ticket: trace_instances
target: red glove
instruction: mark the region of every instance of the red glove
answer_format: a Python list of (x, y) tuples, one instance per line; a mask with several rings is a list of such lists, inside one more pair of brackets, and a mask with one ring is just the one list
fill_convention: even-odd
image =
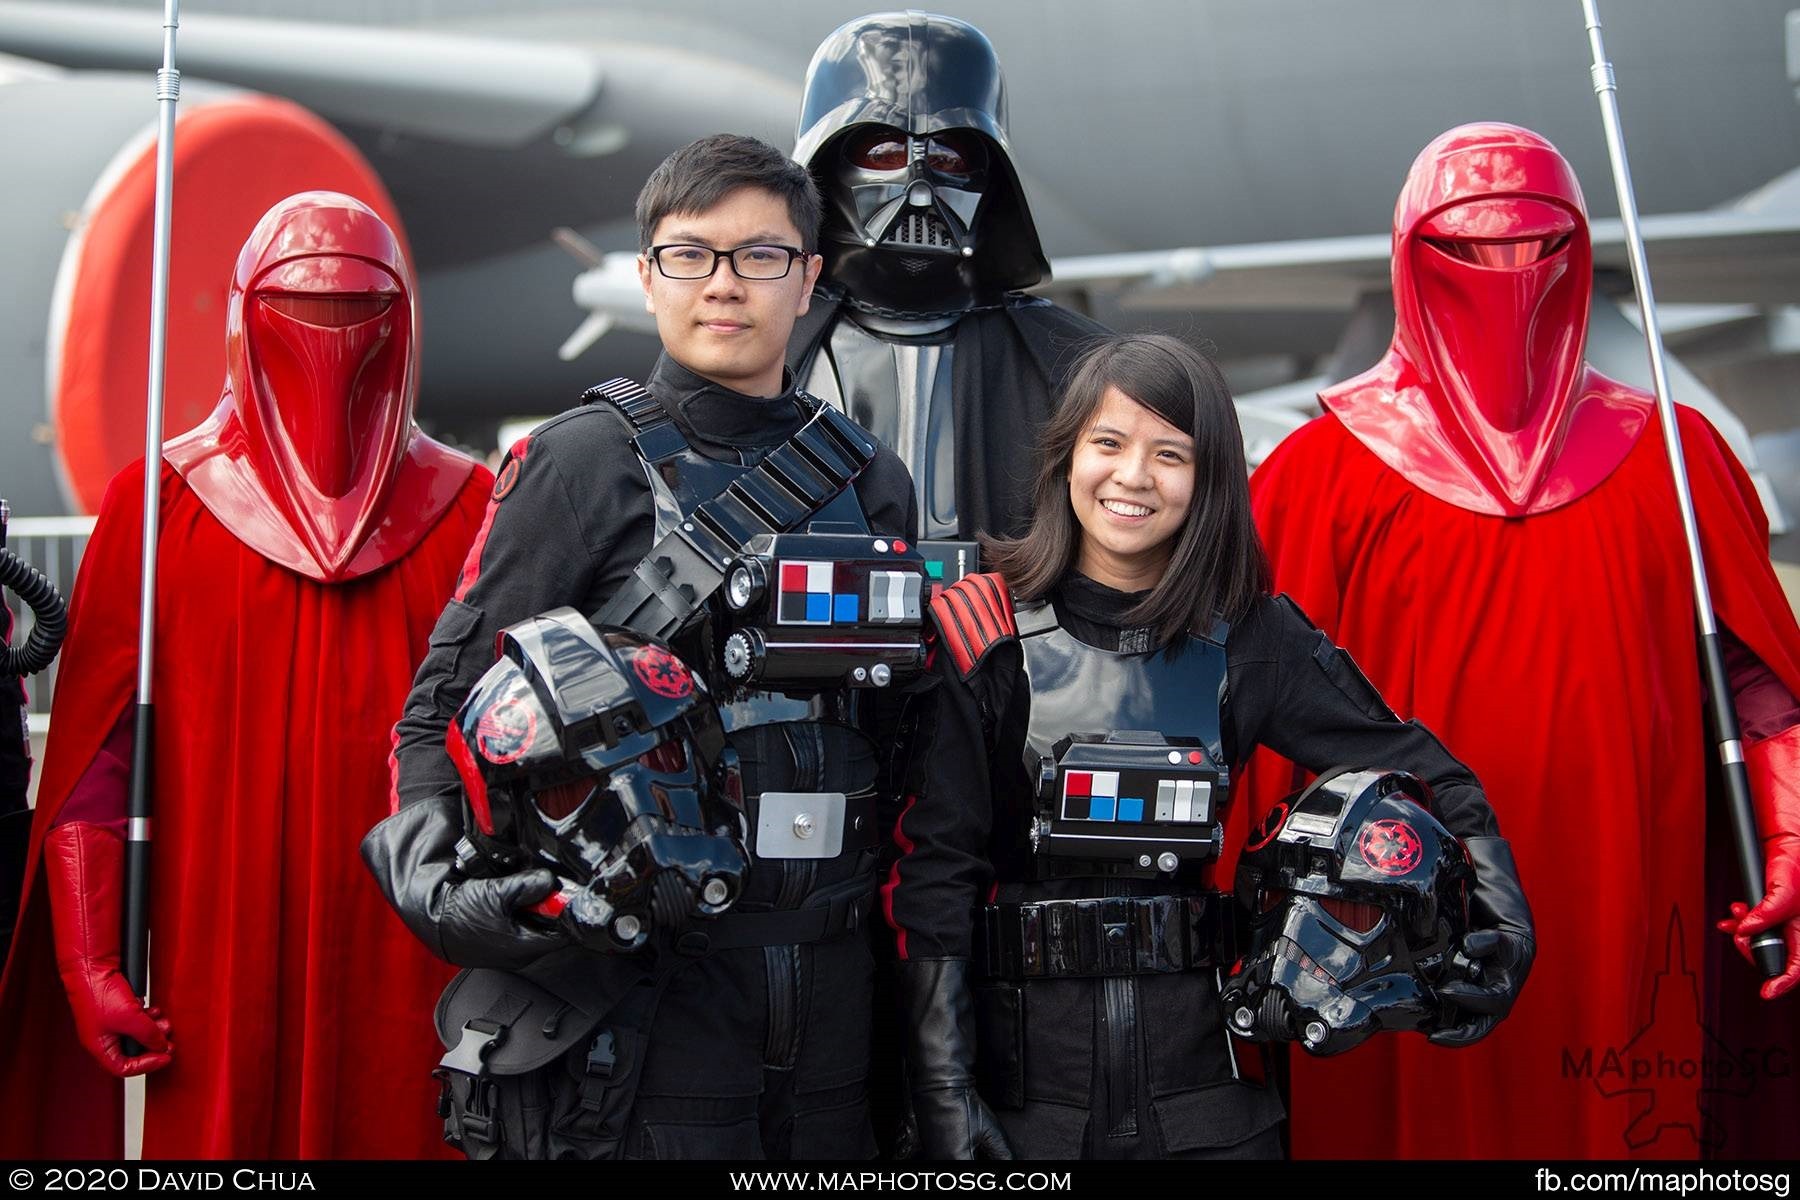
[[(72, 1007), (78, 1036), (85, 1049), (110, 1073), (122, 1079), (168, 1066), (172, 1052), (169, 1021), (155, 1008), (146, 1008), (120, 972), (124, 844), (122, 836), (103, 826), (77, 820), (52, 829), (44, 841), (44, 862), (50, 899), (58, 969)], [(147, 1052), (127, 1058), (119, 1041), (127, 1036), (136, 1039)]]
[(1783, 974), (1762, 984), (1761, 996), (1771, 1001), (1800, 985), (1800, 726), (1795, 726), (1745, 747), (1746, 766), (1765, 857), (1765, 896), (1753, 909), (1742, 903), (1731, 904), (1731, 917), (1718, 923), (1719, 929), (1732, 935), (1739, 952), (1751, 962), (1750, 941), (1770, 928), (1780, 931), (1786, 945), (1787, 965)]

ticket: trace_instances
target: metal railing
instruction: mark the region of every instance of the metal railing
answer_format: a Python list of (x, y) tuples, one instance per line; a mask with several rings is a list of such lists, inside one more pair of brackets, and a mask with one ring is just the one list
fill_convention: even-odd
[[(96, 520), (90, 516), (68, 517), (13, 517), (6, 525), (6, 547), (48, 577), (66, 599), (70, 596), (79, 565)], [(61, 659), (43, 672), (26, 680), (29, 728), (34, 736), (41, 737), (48, 731), (50, 710)], [(29, 606), (12, 602), (16, 624), (12, 644), (21, 644), (31, 631), (35, 618)]]

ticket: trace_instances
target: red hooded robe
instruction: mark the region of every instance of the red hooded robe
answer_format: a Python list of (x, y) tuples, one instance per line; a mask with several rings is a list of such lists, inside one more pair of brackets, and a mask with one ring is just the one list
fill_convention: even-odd
[[(1538, 927), (1538, 958), (1518, 1004), (1495, 1033), (1471, 1049), (1441, 1049), (1416, 1036), (1384, 1036), (1334, 1060), (1293, 1054), (1293, 1147), (1298, 1157), (1682, 1157), (1734, 1148), (1698, 1069), (1725, 1049), (1703, 1026), (1701, 971), (1714, 914), (1703, 903), (1707, 744), (1688, 560), (1662, 436), (1650, 399), (1594, 372), (1583, 361), (1591, 270), (1582, 198), (1566, 162), (1540, 137), (1507, 125), (1455, 129), (1428, 146), (1415, 164), (1396, 210), (1393, 267), (1397, 317), (1393, 346), (1376, 368), (1321, 395), (1327, 413), (1287, 439), (1252, 477), (1253, 505), (1277, 583), (1358, 663), (1402, 717), (1418, 717), (1479, 775), (1511, 844)], [(1800, 632), (1768, 562), (1766, 521), (1744, 470), (1702, 416), (1680, 408), (1680, 430), (1719, 621), (1792, 691), (1800, 693)], [(1253, 808), (1267, 804), (1291, 783), (1290, 769), (1264, 756), (1252, 771)], [(1793, 1082), (1762, 1079), (1763, 1101)]]
[[(390, 810), (389, 733), (481, 517), (492, 476), (481, 466), (423, 436), (412, 422), (418, 344), (409, 273), (396, 238), (368, 208), (343, 196), (312, 192), (278, 204), (251, 235), (232, 286), (225, 397), (209, 422), (167, 445), (161, 471), (156, 628), (151, 997), (173, 1022), (173, 1062), (146, 1079), (145, 1157), (406, 1157), (444, 1154), (430, 1071), (440, 1055), (429, 1014), (452, 969), (430, 956), (389, 909), (356, 854), (362, 834)], [(142, 463), (124, 469), (108, 488), (74, 591), (15, 944), (0, 986), (0, 1022), (15, 1035), (0, 1071), (8, 1118), (0, 1124), (0, 1157), (112, 1157), (121, 1153), (122, 1087), (80, 1047), (54, 960), (41, 844), (73, 807), (102, 822), (123, 815), (121, 762), (136, 683)]]

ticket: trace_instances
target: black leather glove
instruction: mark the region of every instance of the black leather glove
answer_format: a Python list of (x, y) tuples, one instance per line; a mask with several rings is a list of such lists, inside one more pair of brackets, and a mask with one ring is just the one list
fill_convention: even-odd
[(456, 867), (455, 845), (461, 834), (461, 819), (449, 797), (440, 797), (408, 805), (374, 827), (361, 843), (361, 854), (388, 900), (409, 927), (436, 955), (458, 966), (518, 969), (568, 943), (568, 935), (559, 926), (521, 921), (518, 911), (548, 897), (559, 887), (554, 872), (539, 868), (493, 879), (464, 877)]
[(1454, 1007), (1453, 1019), (1462, 1018), (1458, 1024), (1441, 1028), (1428, 1039), (1435, 1044), (1454, 1047), (1469, 1045), (1488, 1035), (1511, 1010), (1528, 976), (1535, 954), (1535, 929), (1508, 842), (1498, 836), (1464, 840), (1477, 876), (1470, 894), (1470, 931), (1463, 939), (1459, 954), (1478, 968), (1437, 986), (1438, 995)]
[(972, 995), (969, 984), (970, 962), (964, 959), (928, 959), (897, 962), (897, 978), (903, 1018), (906, 1025), (911, 1099), (922, 1158), (935, 1160), (1014, 1157), (995, 1116), (976, 1091), (974, 1078), (975, 1026)]

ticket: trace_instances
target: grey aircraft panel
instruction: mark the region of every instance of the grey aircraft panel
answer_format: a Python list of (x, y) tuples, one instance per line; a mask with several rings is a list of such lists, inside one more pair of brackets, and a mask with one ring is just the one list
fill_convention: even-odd
[[(1596, 216), (1613, 212), (1603, 140), (1589, 82), (1579, 7), (1570, 0), (1391, 0), (1356, 5), (1313, 0), (1131, 0), (1099, 12), (1088, 4), (966, 0), (943, 6), (987, 31), (1006, 64), (1018, 161), (1034, 179), (1034, 210), (1060, 209), (1069, 219), (1038, 213), (1046, 248), (1054, 256), (1354, 235), (1386, 227), (1400, 181), (1417, 150), (1446, 127), (1472, 119), (1514, 120), (1548, 135), (1574, 163)], [(786, 0), (780, 5), (722, 5), (713, 0), (228, 0), (186, 0), (183, 34), (227, 13), (338, 22), (415, 37), (469, 35), (483, 46), (546, 45), (600, 56), (611, 43), (632, 48), (618, 59), (646, 64), (628, 86), (613, 74), (627, 63), (602, 59), (606, 100), (642, 119), (659, 106), (701, 117), (687, 135), (727, 121), (744, 131), (791, 139), (798, 83), (812, 49), (833, 26), (871, 9), (867, 0)], [(1788, 0), (1696, 4), (1677, 0), (1634, 0), (1609, 7), (1607, 35), (1644, 213), (1700, 211), (1748, 191), (1800, 161), (1800, 120), (1783, 48)], [(634, 103), (645, 83), (689, 59), (767, 80), (789, 103), (762, 127), (755, 86), (736, 80), (737, 102), (707, 90), (703, 106), (659, 90)], [(417, 149), (376, 163), (399, 195), (411, 169), (443, 179)], [(543, 184), (567, 187), (584, 181), (577, 158), (537, 166)], [(58, 9), (140, 9), (145, 0), (113, 0)], [(415, 238), (427, 270), (426, 249), (457, 258), (450, 244)]]
[[(1390, 235), (1373, 234), (1360, 237), (1298, 240), (1242, 246), (1222, 246), (1053, 260), (1053, 281), (1038, 289), (1049, 294), (1084, 289), (1117, 290), (1121, 306), (1134, 310), (1347, 309), (1366, 291), (1388, 287)], [(1769, 305), (1800, 303), (1800, 212), (1710, 212), (1646, 217), (1641, 223), (1657, 297), (1664, 303), (1742, 303)], [(1624, 274), (1629, 268), (1620, 220), (1606, 217), (1591, 224), (1596, 270)]]
[[(671, 150), (694, 137), (725, 127), (786, 144), (799, 103), (799, 73), (772, 73), (731, 56), (731, 45), (595, 39), (578, 16), (536, 39), (245, 18), (184, 6), (177, 58), (186, 79), (215, 78), (292, 98), (336, 123), (370, 160), (401, 210), (421, 275), (545, 244), (552, 229), (628, 214), (643, 179)], [(125, 16), (106, 6), (0, 2), (0, 50), (75, 67), (137, 63), (148, 74), (160, 59), (160, 15), (140, 10)]]
[[(194, 17), (190, 9), (178, 35), (177, 64), (185, 75), (238, 84), (286, 96), (333, 120), (382, 125), (400, 133), (493, 147), (514, 147), (544, 135), (591, 104), (601, 88), (601, 66), (583, 51), (550, 44), (478, 40), (417, 30), (402, 31), (243, 18), (213, 13)], [(160, 65), (162, 41), (160, 6), (142, 5), (127, 13), (50, 3), (0, 2), (0, 49), (69, 67), (152, 72)]]
[[(125, 144), (154, 135), (154, 105), (142, 103), (153, 91), (143, 76), (85, 73), (66, 79), (27, 79), (0, 85), (0, 162), (33, 164), (30, 170), (9, 172), (6, 195), (7, 235), (0, 243), (0, 362), (0, 493), (19, 515), (51, 515), (67, 511), (50, 443), (51, 414), (47, 405), (47, 359), (52, 294), (66, 249), (93, 186)], [(197, 83), (183, 90), (189, 102), (229, 94), (229, 90)]]

